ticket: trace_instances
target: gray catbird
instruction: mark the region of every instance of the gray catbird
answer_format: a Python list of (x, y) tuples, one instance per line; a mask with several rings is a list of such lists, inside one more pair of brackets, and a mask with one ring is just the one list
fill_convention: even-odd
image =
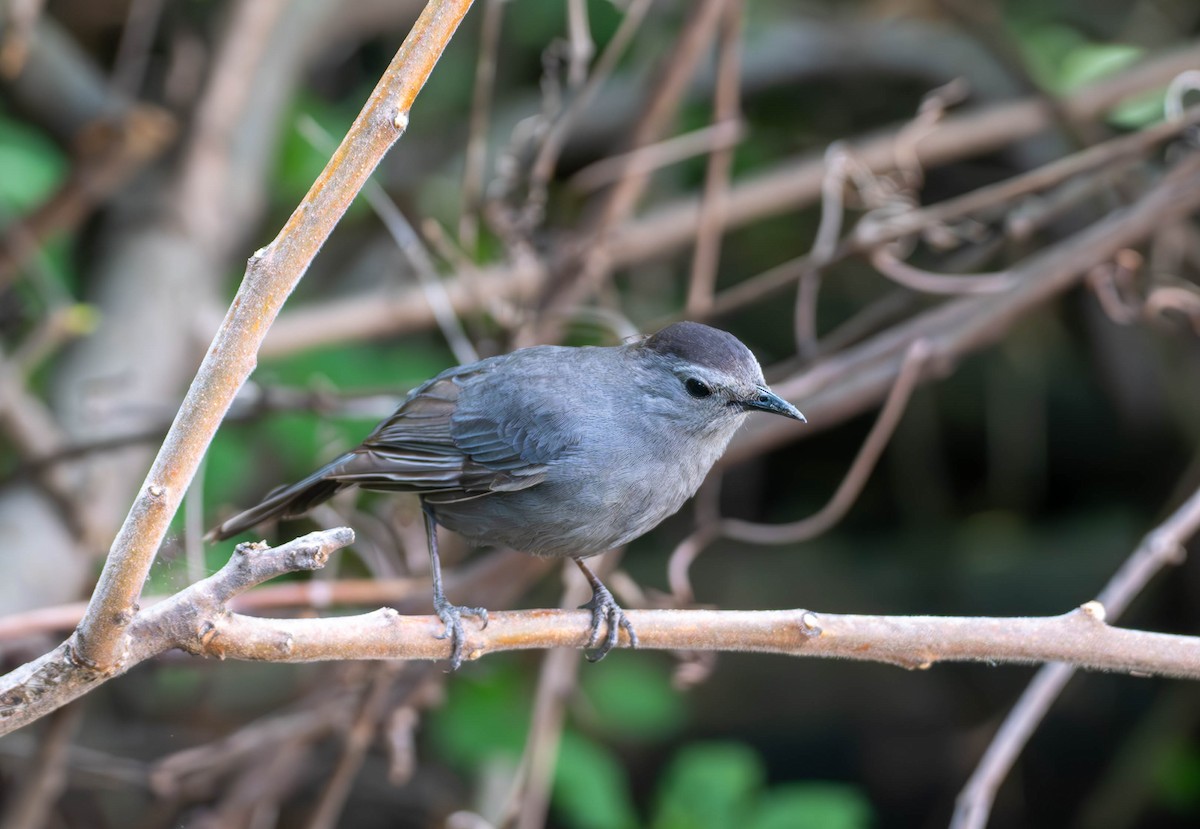
[[(627, 543), (655, 527), (693, 495), (749, 411), (764, 411), (804, 421), (802, 413), (766, 388), (761, 368), (750, 350), (733, 335), (701, 324), (681, 321), (642, 339), (615, 347), (531, 347), (445, 371), (419, 387), (357, 447), (297, 483), (272, 492), (261, 504), (222, 523), (208, 534), (210, 539), (228, 538), (273, 517), (297, 517), (347, 487), (420, 494), (432, 566), (435, 609), (452, 641), (452, 667), (460, 666), (464, 633), (461, 616), (475, 616), (488, 623), (485, 608), (452, 606), (443, 595), (435, 527), (442, 524), (476, 544), (501, 544), (537, 555), (572, 557), (592, 586), (590, 641), (593, 662), (613, 648), (623, 627), (636, 647), (637, 637), (619, 605), (582, 559)], [(607, 622), (607, 637), (599, 644), (601, 626)]]

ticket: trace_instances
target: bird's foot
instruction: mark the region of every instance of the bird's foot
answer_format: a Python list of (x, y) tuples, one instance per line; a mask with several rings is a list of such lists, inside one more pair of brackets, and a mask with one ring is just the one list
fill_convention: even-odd
[[(585, 655), (589, 662), (599, 662), (616, 646), (620, 630), (624, 629), (628, 634), (631, 647), (638, 648), (638, 637), (632, 625), (607, 588), (601, 584), (594, 586), (592, 599), (580, 608), (592, 610), (592, 619), (589, 638), (586, 646)], [(600, 642), (601, 627), (607, 625), (607, 632), (603, 642)]]
[(463, 657), (463, 644), (465, 640), (465, 632), (461, 618), (465, 616), (479, 618), (481, 622), (480, 629), (486, 628), (488, 623), (488, 611), (482, 607), (470, 607), (453, 605), (441, 597), (435, 597), (434, 607), (437, 615), (446, 627), (443, 632), (435, 638), (442, 639), (451, 638), (452, 648), (450, 659), (451, 665), (450, 672), (457, 671), (461, 665)]

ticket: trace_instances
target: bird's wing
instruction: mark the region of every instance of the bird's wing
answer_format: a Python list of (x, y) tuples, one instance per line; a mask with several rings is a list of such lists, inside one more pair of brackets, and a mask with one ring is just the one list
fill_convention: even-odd
[(508, 405), (511, 393), (493, 381), (491, 360), (478, 366), (449, 371), (420, 387), (343, 462), (327, 477), (369, 489), (400, 490), (430, 493), (453, 491), (473, 494), (524, 489), (543, 481), (548, 464), (568, 448), (571, 440), (560, 432), (554, 441), (544, 438), (545, 408)]

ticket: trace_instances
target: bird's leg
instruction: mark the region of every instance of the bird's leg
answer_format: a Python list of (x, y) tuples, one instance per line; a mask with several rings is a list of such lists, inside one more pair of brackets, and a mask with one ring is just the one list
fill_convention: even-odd
[[(625, 629), (629, 636), (631, 647), (638, 648), (638, 637), (632, 625), (610, 592), (586, 564), (576, 557), (575, 562), (588, 581), (593, 591), (592, 599), (580, 608), (592, 610), (592, 621), (587, 648), (595, 648), (599, 642), (599, 647), (592, 651), (584, 652), (589, 662), (597, 662), (604, 658), (616, 644), (620, 629)], [(607, 623), (607, 634), (604, 641), (600, 644), (600, 627)]]
[(436, 638), (443, 639), (449, 637), (452, 643), (451, 662), (451, 671), (455, 671), (461, 666), (463, 645), (465, 634), (462, 622), (462, 616), (473, 616), (481, 619), (481, 629), (486, 627), (488, 622), (488, 611), (482, 607), (457, 606), (450, 603), (444, 593), (437, 543), (437, 527), (433, 512), (428, 506), (423, 505), (423, 512), (430, 556), (434, 595), (433, 604), (436, 613), (445, 626), (444, 632)]

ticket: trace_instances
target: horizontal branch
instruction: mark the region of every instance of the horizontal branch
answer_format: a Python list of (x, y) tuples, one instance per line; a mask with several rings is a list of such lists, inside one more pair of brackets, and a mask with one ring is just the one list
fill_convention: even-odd
[[(1092, 601), (1074, 612), (1047, 618), (908, 617), (820, 614), (805, 610), (762, 611), (666, 610), (626, 611), (645, 650), (740, 651), (881, 662), (916, 669), (944, 661), (985, 661), (989, 663), (1063, 662), (1088, 669), (1200, 679), (1200, 638), (1120, 629), (1105, 625), (1103, 605)], [(445, 625), (434, 616), (404, 616), (390, 607), (359, 615), (326, 618), (268, 619), (231, 612), (228, 603), (250, 588), (278, 575), (322, 568), (333, 552), (353, 542), (353, 531), (343, 528), (313, 533), (272, 549), (260, 543), (240, 545), (221, 571), (138, 613), (132, 624), (120, 671), (177, 647), (198, 656), (279, 662), (373, 659), (448, 659), (450, 641), (438, 638)], [(78, 666), (68, 642), (8, 675), (0, 689), (0, 735), (20, 727), (101, 685), (114, 675)], [(485, 630), (468, 624), (464, 653), (469, 660), (504, 651), (556, 648), (587, 648), (591, 616), (584, 610), (530, 610), (493, 613)], [(623, 631), (621, 646), (630, 644)]]
[[(736, 651), (881, 662), (917, 670), (951, 660), (1026, 664), (1059, 661), (1094, 670), (1200, 679), (1200, 638), (1114, 628), (1104, 624), (1101, 605), (1094, 603), (1057, 617), (1018, 618), (836, 615), (800, 610), (756, 611), (674, 610), (625, 611), (638, 633), (641, 650)], [(342, 659), (447, 659), (451, 650), (447, 640), (435, 638), (445, 627), (436, 616), (402, 616), (387, 608), (362, 615), (321, 619), (267, 619), (230, 614), (206, 631), (206, 638), (193, 637), (184, 647), (197, 655), (279, 662), (303, 662)], [(463, 652), (468, 660), (504, 651), (587, 647), (591, 615), (583, 610), (528, 610), (491, 613), (486, 630), (469, 626)], [(622, 632), (621, 647), (628, 647), (628, 639)]]

